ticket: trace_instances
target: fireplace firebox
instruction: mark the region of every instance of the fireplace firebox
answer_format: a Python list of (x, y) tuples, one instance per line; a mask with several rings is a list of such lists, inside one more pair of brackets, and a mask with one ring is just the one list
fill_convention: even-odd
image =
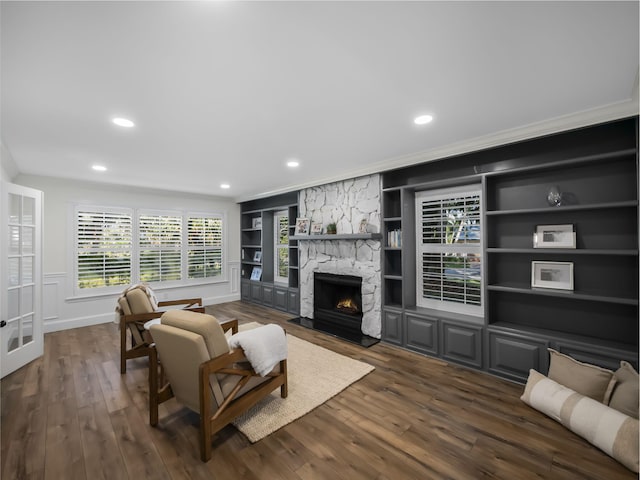
[(290, 320), (290, 322), (337, 337), (355, 343), (364, 347), (369, 347), (379, 342), (379, 339), (371, 337), (362, 333), (363, 306), (362, 297), (362, 278), (357, 276), (332, 274), (318, 272), (314, 272), (313, 313), (314, 318), (298, 317)]
[(361, 292), (362, 278), (356, 276), (314, 272), (314, 320), (318, 323), (329, 324), (337, 328), (360, 334), (362, 321), (362, 296)]

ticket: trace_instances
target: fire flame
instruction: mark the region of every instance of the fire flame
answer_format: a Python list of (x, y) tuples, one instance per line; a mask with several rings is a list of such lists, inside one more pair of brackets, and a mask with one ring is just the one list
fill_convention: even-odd
[(337, 307), (338, 309), (347, 310), (354, 312), (358, 312), (358, 308), (354, 301), (350, 298), (346, 298), (348, 299), (343, 299), (338, 302)]

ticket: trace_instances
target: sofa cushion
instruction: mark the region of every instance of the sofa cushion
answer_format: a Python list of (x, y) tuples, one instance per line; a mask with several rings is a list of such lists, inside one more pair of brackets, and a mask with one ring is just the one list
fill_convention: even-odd
[(638, 420), (570, 389), (548, 378), (534, 370), (531, 370), (521, 399), (527, 404), (554, 419), (615, 459), (634, 472), (639, 473), (639, 433)]
[(603, 403), (608, 404), (612, 392), (616, 381), (612, 371), (593, 365), (580, 362), (567, 355), (558, 352), (552, 349), (548, 349), (550, 356), (550, 365), (548, 375), (549, 378), (581, 394)]
[(614, 374), (616, 382), (610, 401), (609, 406), (638, 420), (639, 408), (639, 375), (634, 369), (632, 365), (623, 360), (619, 369)]

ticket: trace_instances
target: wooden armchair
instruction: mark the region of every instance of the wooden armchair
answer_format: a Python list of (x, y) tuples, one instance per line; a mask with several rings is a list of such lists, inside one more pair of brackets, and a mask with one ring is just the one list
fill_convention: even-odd
[[(205, 313), (201, 298), (194, 298), (157, 302), (157, 308), (154, 307), (147, 292), (148, 288), (143, 286), (129, 288), (118, 300), (117, 310), (119, 314), (120, 340), (121, 355), (120, 364), (122, 374), (126, 373), (126, 360), (149, 355), (149, 347), (152, 342), (150, 332), (144, 328), (144, 324), (150, 320), (159, 319), (166, 310), (166, 307), (178, 306), (191, 311)], [(130, 331), (130, 349), (127, 348), (127, 331)]]
[[(211, 437), (241, 414), (279, 387), (281, 396), (287, 398), (287, 359), (281, 361), (264, 377), (257, 375), (245, 358), (244, 351), (240, 348), (230, 350), (224, 331), (231, 329), (232, 333), (238, 333), (237, 319), (220, 324), (213, 316), (184, 311), (172, 311), (164, 314), (160, 324), (152, 325), (150, 330), (155, 343), (150, 347), (150, 365), (149, 372), (150, 424), (155, 427), (158, 423), (158, 405), (174, 397), (181, 403), (200, 415), (199, 441), (201, 460), (207, 462), (211, 457)], [(167, 377), (168, 383), (161, 385), (159, 381), (159, 358), (163, 375)]]

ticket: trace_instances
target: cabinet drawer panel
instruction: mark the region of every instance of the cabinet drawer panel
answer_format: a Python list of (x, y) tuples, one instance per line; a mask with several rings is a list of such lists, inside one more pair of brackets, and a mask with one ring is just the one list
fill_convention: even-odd
[(442, 321), (443, 351), (443, 358), (478, 368), (482, 368), (482, 329), (479, 327), (466, 326), (448, 323)]
[(489, 342), (490, 356), (489, 372), (518, 381), (525, 382), (531, 368), (543, 373), (548, 370), (548, 354), (547, 352), (548, 342), (516, 336), (505, 335), (500, 333), (489, 332)]
[(417, 351), (433, 355), (438, 355), (438, 320), (434, 318), (422, 317), (410, 314), (406, 314), (407, 343), (407, 347)]

